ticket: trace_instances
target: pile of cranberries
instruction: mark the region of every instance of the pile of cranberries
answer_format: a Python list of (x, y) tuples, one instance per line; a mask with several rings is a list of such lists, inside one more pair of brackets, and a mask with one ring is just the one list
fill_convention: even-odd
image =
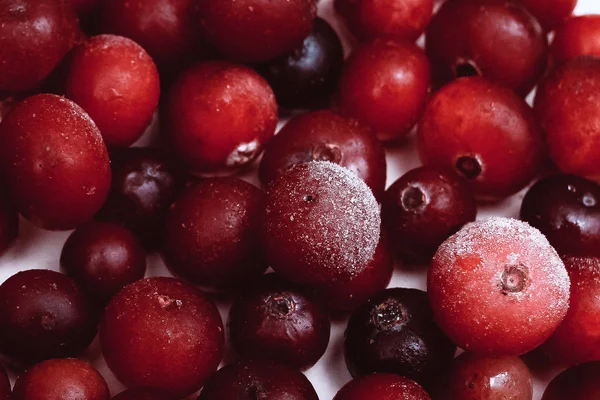
[(600, 400), (600, 15), (573, 16), (576, 0), (0, 0), (0, 274), (0, 400), (529, 400)]

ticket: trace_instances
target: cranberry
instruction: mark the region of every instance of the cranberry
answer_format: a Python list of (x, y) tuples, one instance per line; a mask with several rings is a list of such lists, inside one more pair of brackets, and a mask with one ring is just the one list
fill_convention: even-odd
[(263, 184), (267, 186), (283, 173), (294, 165), (304, 162), (313, 161), (329, 161), (340, 165), (352, 171), (367, 183), (373, 192), (376, 198), (380, 198), (385, 190), (386, 172), (386, 162), (384, 149), (378, 140), (371, 133), (369, 129), (356, 122), (329, 111), (323, 110), (300, 115), (292, 118), (267, 145), (259, 169), (259, 176)]
[(116, 150), (110, 154), (111, 161), (112, 177), (111, 189), (107, 201), (98, 215), (97, 219), (121, 225), (132, 231), (145, 246), (151, 249), (157, 245), (161, 238), (167, 212), (174, 199), (184, 187), (185, 177), (183, 169), (172, 155), (159, 149), (153, 148), (128, 148)]
[(378, 243), (381, 223), (378, 205), (372, 193), (366, 184), (350, 171), (330, 162), (309, 162), (294, 166), (272, 183), (267, 194), (264, 237), (267, 259), (274, 270), (292, 282), (320, 285), (330, 284), (350, 279), (363, 271), (373, 256)]
[(452, 361), (456, 347), (441, 331), (434, 321), (432, 311), (425, 292), (414, 289), (387, 289), (375, 295), (353, 313), (346, 329), (344, 342), (346, 363), (353, 377), (363, 376), (375, 372), (393, 373), (407, 377), (426, 386), (434, 383), (435, 379), (442, 369)]
[(523, 96), (531, 90), (545, 71), (547, 60), (547, 40), (544, 32), (538, 22), (519, 1), (509, 0), (450, 0), (444, 3), (432, 20), (426, 32), (426, 51), (432, 63), (434, 85), (440, 86), (454, 79), (467, 76), (483, 76), (494, 82), (514, 90)]
[(85, 290), (87, 294), (91, 295), (101, 303), (105, 303), (124, 286), (128, 284), (143, 278), (146, 270), (146, 256), (144, 250), (131, 232), (119, 226), (105, 223), (92, 222), (80, 227), (72, 233), (64, 245), (61, 256), (61, 265), (69, 276)]
[(392, 374), (376, 373), (360, 378), (354, 379), (344, 386), (336, 395), (333, 400), (363, 400), (369, 398), (375, 398), (379, 400), (431, 400), (430, 396), (415, 382), (408, 378)]
[(567, 18), (571, 15), (577, 3), (577, 0), (522, 0), (525, 5), (538, 20), (547, 31), (551, 31), (562, 23)]
[(460, 399), (498, 399), (529, 400), (533, 399), (533, 387), (531, 374), (524, 362), (518, 357), (514, 356), (502, 357), (483, 356), (470, 353), (464, 353), (455, 359), (448, 371), (448, 387), (444, 388), (444, 395), (440, 398), (449, 400)]
[(545, 237), (536, 229), (521, 221), (497, 217), (468, 224), (442, 244), (433, 259), (428, 277), (428, 292), (436, 320), (447, 335), (460, 347), (471, 352), (493, 355), (519, 355), (532, 350), (546, 340), (559, 325), (567, 312), (569, 300), (569, 279), (563, 263)]
[(561, 25), (557, 29), (550, 49), (553, 60), (556, 64), (560, 64), (570, 59), (583, 55), (600, 56), (600, 15), (585, 15), (583, 16), (573, 17), (568, 19)]
[(344, 19), (351, 32), (360, 39), (371, 39), (381, 37), (389, 37), (414, 41), (423, 33), (432, 16), (434, 5), (434, 0), (335, 0), (335, 9)]
[(54, 69), (71, 48), (75, 45), (79, 37), (78, 21), (75, 13), (67, 2), (52, 0), (0, 0), (0, 36), (2, 43), (0, 50), (0, 90), (13, 92), (31, 90), (37, 88), (42, 82)]
[(511, 91), (479, 77), (461, 79), (447, 85), (434, 95), (425, 110), (418, 131), (418, 146), (421, 159), (424, 164), (453, 169), (459, 175), (466, 179), (479, 198), (488, 199), (501, 198), (517, 192), (530, 182), (536, 175), (545, 157), (542, 132), (529, 106)]
[(261, 151), (263, 146), (274, 134), (278, 118), (276, 101), (272, 91), (266, 82), (255, 72), (243, 66), (216, 61), (203, 63), (183, 73), (172, 86), (165, 106), (166, 134), (177, 154), (192, 171), (199, 173), (212, 173), (245, 165), (252, 161)]
[(427, 166), (411, 170), (391, 185), (382, 200), (382, 221), (391, 238), (393, 247), (399, 257), (408, 262), (423, 262), (428, 263), (441, 243), (465, 224), (475, 220), (477, 213), (477, 207), (475, 199), (468, 186), (464, 181), (445, 170)]
[(545, 131), (550, 156), (561, 171), (593, 179), (600, 178), (600, 109), (598, 105), (600, 101), (600, 58), (586, 57), (579, 57), (566, 62), (558, 67), (545, 78), (539, 86), (535, 100), (534, 109), (537, 117)]
[(584, 255), (595, 255), (600, 256), (600, 186), (594, 182), (573, 175), (561, 174), (556, 174), (541, 179), (532, 186), (524, 197), (521, 209), (520, 218), (541, 231), (560, 254)]
[(0, 352), (9, 358), (16, 367), (28, 366), (45, 359), (78, 355), (84, 351), (92, 341), (96, 333), (97, 313), (79, 287), (68, 277), (55, 271), (45, 270), (29, 270), (15, 274), (0, 285), (0, 327)]
[(12, 400), (12, 398), (11, 393), (12, 395), (11, 385), (7, 374), (5, 369), (1, 364), (0, 366), (0, 400)]
[(280, 362), (294, 368), (304, 370), (310, 368), (321, 358), (328, 346), (330, 334), (330, 323), (328, 311), (324, 305), (297, 286), (282, 281), (274, 274), (268, 274), (256, 286), (237, 297), (232, 306), (229, 316), (229, 331), (233, 346), (242, 359), (254, 359)]
[(0, 255), (7, 250), (17, 237), (19, 232), (19, 217), (17, 211), (5, 192), (0, 188)]
[(339, 78), (343, 67), (344, 57), (342, 45), (335, 31), (324, 19), (316, 18), (314, 23), (312, 32), (305, 38), (303, 44), (295, 49), (291, 54), (279, 58), (259, 67), (259, 71), (272, 87), (279, 105), (284, 108), (291, 109), (303, 108), (308, 109), (314, 109), (326, 105), (330, 97), (336, 89)]
[(600, 373), (600, 362), (589, 362), (572, 367), (562, 372), (551, 381), (544, 393), (542, 400), (563, 400), (567, 399), (580, 400), (591, 400), (600, 398), (600, 381), (598, 377)]
[(318, 396), (309, 380), (301, 373), (282, 364), (258, 361), (244, 362), (229, 365), (221, 369), (210, 378), (203, 389), (198, 400), (238, 400), (242, 399), (289, 400), (318, 400)]
[(184, 397), (199, 390), (203, 385), (205, 380), (216, 370), (221, 360), (224, 340), (222, 322), (218, 311), (208, 298), (193, 286), (172, 278), (148, 278), (128, 285), (114, 296), (106, 308), (100, 327), (100, 342), (103, 354), (109, 367), (118, 379), (128, 386), (148, 386), (166, 390), (180, 397)]
[(125, 37), (112, 35), (101, 35), (90, 38), (73, 50), (70, 56), (69, 69), (66, 87), (66, 95), (86, 110), (99, 128), (108, 147), (127, 147), (141, 137), (151, 120), (159, 101), (160, 88), (158, 72), (151, 58), (140, 45)]
[(242, 287), (263, 274), (267, 267), (259, 241), (262, 224), (261, 218), (264, 208), (264, 196), (263, 192), (247, 182), (231, 177), (226, 178), (210, 178), (193, 185), (178, 197), (171, 207), (166, 222), (162, 250), (166, 265), (175, 274), (206, 288), (222, 291)]
[(209, 41), (224, 55), (230, 59), (240, 62), (263, 62), (291, 52), (310, 34), (314, 18), (316, 17), (316, 0), (292, 0), (282, 1), (260, 0), (197, 0), (197, 4), (200, 23)]
[(356, 47), (347, 61), (339, 85), (339, 107), (343, 113), (371, 127), (380, 140), (388, 141), (406, 136), (414, 126), (420, 116), (429, 92), (429, 81), (430, 67), (427, 58), (421, 49), (410, 43), (390, 40), (376, 40)]
[(36, 364), (17, 379), (14, 389), (13, 400), (65, 400), (69, 399), (102, 400), (110, 400), (110, 394), (107, 384), (99, 372), (86, 362), (75, 359), (53, 359)]
[(14, 107), (0, 124), (0, 171), (4, 177), (15, 204), (23, 216), (39, 226), (47, 229), (62, 230), (72, 229), (92, 218), (102, 205), (108, 193), (110, 184), (110, 166), (107, 151), (97, 127), (85, 112), (74, 103), (61, 97), (48, 94), (42, 94), (25, 99)]
[(148, 387), (141, 387), (137, 388), (129, 389), (115, 396), (114, 396), (112, 400), (177, 400), (177, 398), (169, 393), (162, 390)]

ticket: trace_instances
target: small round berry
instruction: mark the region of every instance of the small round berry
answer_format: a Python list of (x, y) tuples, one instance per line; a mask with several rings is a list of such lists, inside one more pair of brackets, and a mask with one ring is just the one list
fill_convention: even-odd
[(158, 389), (147, 387), (139, 387), (126, 390), (117, 395), (112, 398), (112, 400), (178, 400), (175, 396), (165, 391)]
[(497, 217), (468, 224), (442, 244), (434, 256), (428, 276), (428, 292), (436, 320), (447, 335), (461, 348), (476, 353), (490, 355), (520, 355), (532, 350), (544, 342), (560, 324), (567, 312), (569, 301), (569, 278), (562, 261), (543, 235), (536, 229), (523, 222), (506, 218)]
[(577, 0), (523, 0), (523, 2), (526, 7), (537, 19), (548, 32), (551, 31), (558, 26), (571, 15), (577, 4)]
[(563, 400), (567, 399), (578, 400), (591, 400), (600, 398), (600, 380), (597, 379), (600, 374), (600, 362), (588, 362), (572, 367), (562, 372), (552, 380), (546, 389), (541, 400)]
[(415, 382), (405, 377), (392, 374), (380, 373), (377, 373), (354, 379), (345, 385), (336, 395), (333, 400), (363, 400), (369, 398), (375, 398), (379, 400), (430, 400), (431, 398), (423, 388)]
[(600, 56), (600, 15), (586, 15), (569, 18), (557, 28), (550, 50), (553, 62), (558, 65), (576, 57), (585, 55), (594, 56)]

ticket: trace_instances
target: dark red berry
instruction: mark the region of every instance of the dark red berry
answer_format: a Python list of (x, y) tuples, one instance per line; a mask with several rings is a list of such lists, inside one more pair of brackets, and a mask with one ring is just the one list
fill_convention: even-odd
[(231, 341), (237, 353), (245, 360), (255, 360), (276, 361), (301, 370), (309, 369), (321, 358), (328, 346), (330, 334), (330, 321), (326, 306), (301, 288), (283, 281), (274, 274), (269, 274), (249, 290), (237, 297), (232, 306), (229, 316), (229, 331)]
[(567, 399), (578, 400), (592, 400), (600, 398), (600, 381), (598, 377), (600, 373), (600, 362), (589, 362), (572, 367), (562, 372), (552, 380), (545, 390), (542, 400), (563, 400)]
[(165, 391), (148, 387), (140, 387), (138, 388), (128, 389), (113, 397), (112, 400), (178, 400), (175, 396)]
[(363, 181), (350, 171), (330, 162), (308, 162), (293, 167), (273, 182), (267, 193), (264, 236), (267, 260), (275, 271), (292, 282), (319, 285), (330, 284), (350, 279), (363, 271), (373, 256), (378, 243), (381, 223), (378, 205), (371, 191)]
[(386, 173), (386, 161), (383, 147), (368, 128), (350, 119), (341, 116), (331, 111), (324, 110), (306, 113), (292, 118), (267, 145), (259, 169), (259, 176), (263, 184), (267, 186), (294, 165), (310, 161), (329, 161), (340, 165), (357, 174), (372, 190), (376, 198), (380, 198), (385, 189)]
[(562, 23), (567, 18), (571, 15), (577, 3), (577, 0), (523, 0), (523, 2), (528, 9), (538, 20), (547, 31), (551, 31)]
[(237, 178), (209, 178), (190, 187), (178, 197), (171, 207), (166, 221), (162, 251), (167, 266), (173, 273), (182, 277), (193, 283), (209, 289), (223, 291), (246, 286), (253, 280), (261, 276), (267, 268), (262, 249), (260, 238), (262, 230), (262, 215), (264, 211), (264, 193), (252, 185)]
[(553, 62), (557, 65), (576, 57), (585, 55), (596, 56), (600, 56), (600, 15), (586, 15), (569, 18), (558, 27), (555, 33), (553, 41), (550, 49)]
[(468, 224), (442, 244), (433, 259), (428, 277), (428, 293), (436, 320), (447, 335), (460, 347), (468, 351), (489, 355), (519, 355), (532, 350), (544, 342), (560, 324), (567, 312), (569, 301), (569, 279), (563, 263), (545, 237), (536, 229), (523, 222), (506, 218), (497, 217)]
[(354, 379), (344, 386), (336, 395), (333, 400), (364, 400), (370, 398), (375, 398), (379, 400), (430, 400), (431, 398), (419, 384), (405, 377), (393, 374), (379, 373), (375, 373), (367, 376)]
[(16, 239), (19, 233), (19, 217), (15, 207), (9, 197), (4, 188), (4, 185), (0, 184), (0, 255), (9, 248), (9, 247)]
[(441, 243), (465, 224), (475, 220), (477, 213), (477, 207), (474, 196), (466, 183), (460, 178), (445, 170), (426, 166), (409, 171), (390, 186), (382, 199), (382, 220), (391, 240), (392, 247), (400, 259), (410, 262), (423, 262), (428, 263)]
[(442, 332), (433, 320), (433, 316), (426, 292), (414, 289), (387, 289), (370, 298), (368, 302), (356, 309), (349, 320), (345, 335), (344, 343), (346, 363), (353, 378), (376, 372), (392, 373), (408, 377), (423, 385), (427, 386), (434, 383), (435, 379), (442, 369), (450, 363), (454, 356), (456, 347)]

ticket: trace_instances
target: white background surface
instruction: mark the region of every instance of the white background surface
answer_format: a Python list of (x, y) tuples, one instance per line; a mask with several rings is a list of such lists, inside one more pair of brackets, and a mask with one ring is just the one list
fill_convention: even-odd
[[(70, 232), (47, 232), (39, 230), (21, 219), (21, 233), (19, 238), (9, 251), (0, 258), (0, 282), (21, 270), (40, 268), (58, 270), (60, 253), (63, 244)], [(341, 386), (351, 379), (344, 362), (342, 343), (346, 320), (333, 320), (332, 325), (332, 333), (328, 350), (321, 360), (311, 369), (305, 373), (315, 386), (321, 400), (330, 400)], [(397, 148), (387, 150), (388, 172), (388, 186), (406, 171), (420, 165), (414, 146), (414, 138), (412, 134), (405, 144)], [(425, 290), (426, 286), (425, 267), (408, 269), (397, 265), (390, 287), (410, 287)], [(499, 203), (480, 206), (478, 218), (485, 218), (490, 215), (499, 215), (517, 218), (523, 192)], [(101, 356), (97, 338), (82, 358), (93, 363), (107, 380), (113, 396), (120, 392), (123, 388), (111, 374)], [(342, 38), (346, 37), (346, 32), (334, 15), (332, 0), (321, 0), (319, 4), (319, 14), (330, 22), (336, 29)], [(534, 400), (540, 399), (546, 383), (556, 374), (556, 370), (535, 371), (535, 387)], [(148, 269), (147, 276), (160, 276), (169, 275), (158, 255), (151, 253), (148, 257)], [(576, 9), (576, 14), (600, 13), (600, 0), (580, 0)], [(227, 319), (228, 303), (220, 302), (219, 307), (225, 323)], [(156, 132), (149, 132), (137, 145), (151, 141)], [(245, 178), (257, 184), (255, 176), (248, 174)], [(231, 359), (231, 354), (227, 354), (225, 359)], [(347, 40), (344, 40), (348, 52)]]

